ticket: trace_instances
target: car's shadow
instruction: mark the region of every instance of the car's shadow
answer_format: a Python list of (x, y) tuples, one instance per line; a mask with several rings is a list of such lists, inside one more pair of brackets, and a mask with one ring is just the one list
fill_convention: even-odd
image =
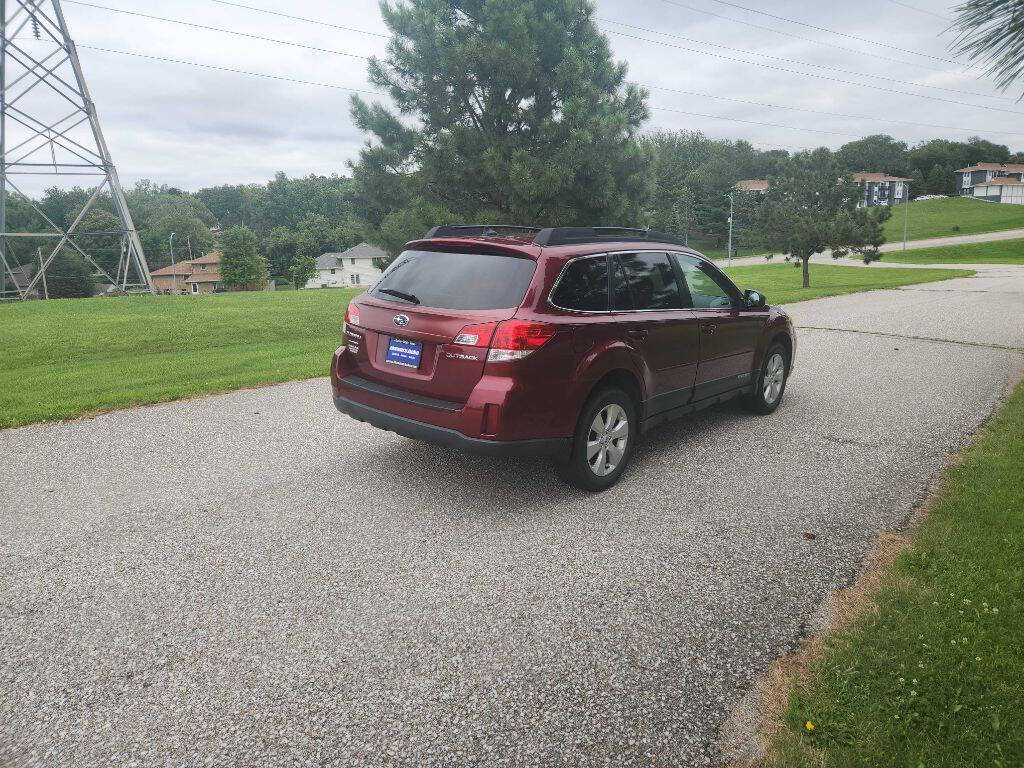
[[(349, 469), (393, 492), (410, 493), (453, 511), (463, 507), (530, 514), (542, 509), (576, 506), (579, 502), (594, 498), (593, 494), (570, 487), (559, 478), (551, 460), (546, 458), (498, 458), (466, 454), (444, 447), (395, 436), (384, 445), (378, 445), (348, 462)], [(724, 427), (746, 422), (757, 423), (758, 418), (735, 403), (726, 403), (653, 429), (641, 437), (625, 474), (615, 490), (628, 492), (631, 483), (641, 481), (647, 470), (693, 450), (699, 442), (707, 452), (707, 436)]]

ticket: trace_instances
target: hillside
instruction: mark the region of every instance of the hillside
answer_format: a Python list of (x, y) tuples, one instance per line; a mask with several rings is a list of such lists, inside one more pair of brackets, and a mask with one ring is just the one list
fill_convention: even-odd
[(893, 215), (885, 224), (887, 242), (899, 242), (903, 240), (904, 226), (904, 214), (909, 215), (907, 234), (909, 240), (914, 240), (1024, 228), (1024, 206), (995, 203), (960, 197), (911, 202), (907, 211), (901, 205), (894, 208)]

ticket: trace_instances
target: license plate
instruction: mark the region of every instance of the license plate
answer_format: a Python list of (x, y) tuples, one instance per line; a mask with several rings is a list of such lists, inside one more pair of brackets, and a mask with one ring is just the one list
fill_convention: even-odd
[(386, 362), (410, 368), (418, 368), (420, 364), (422, 349), (422, 343), (395, 338), (390, 338), (386, 354)]

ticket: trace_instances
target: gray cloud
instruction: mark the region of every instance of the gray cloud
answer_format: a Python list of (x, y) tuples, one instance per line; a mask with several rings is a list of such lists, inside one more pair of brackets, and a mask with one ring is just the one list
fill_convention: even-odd
[[(650, 33), (601, 21), (617, 58), (628, 62), (630, 79), (651, 88), (652, 117), (647, 129), (697, 129), (717, 138), (745, 138), (762, 147), (836, 146), (860, 136), (883, 132), (911, 142), (938, 137), (965, 138), (973, 133), (1024, 150), (1019, 113), (1024, 109), (1015, 104), (1016, 93), (1003, 94), (962, 67), (937, 60), (948, 57), (943, 20), (885, 0), (861, 3), (743, 0), (750, 7), (935, 57), (931, 59), (772, 19), (705, 0), (686, 0), (684, 4), (732, 19), (719, 18), (661, 0), (597, 0), (598, 17), (656, 30)], [(278, 169), (293, 175), (342, 173), (365, 139), (350, 122), (348, 92), (96, 51), (108, 48), (354, 88), (367, 88), (364, 60), (183, 27), (67, 3), (65, 9), (111, 149), (126, 185), (144, 177), (190, 189), (212, 184), (266, 181)], [(104, 4), (365, 56), (383, 53), (386, 40), (227, 7), (207, 0), (182, 0), (173, 4), (128, 0), (107, 0)], [(275, 0), (246, 0), (250, 4), (377, 32), (386, 32), (375, 0), (315, 0), (288, 4)], [(907, 85), (773, 60), (768, 55), (904, 81)], [(747, 51), (747, 55), (669, 37), (673, 34)], [(919, 7), (949, 15), (946, 3), (917, 0)], [(889, 119), (954, 126), (956, 130), (890, 123)], [(863, 116), (851, 118), (796, 111), (790, 107)], [(778, 108), (753, 106), (710, 96), (782, 105)], [(807, 38), (814, 42), (744, 25), (740, 21)], [(753, 125), (683, 112), (786, 126)], [(978, 93), (974, 95), (926, 89), (926, 85)]]

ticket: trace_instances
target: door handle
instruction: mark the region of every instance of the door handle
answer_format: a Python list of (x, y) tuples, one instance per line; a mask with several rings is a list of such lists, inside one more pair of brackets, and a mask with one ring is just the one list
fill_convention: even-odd
[(702, 332), (709, 335), (714, 335), (717, 330), (717, 325), (713, 323), (706, 323), (701, 326)]
[(638, 340), (643, 340), (647, 338), (648, 334), (648, 330), (644, 329), (631, 329), (626, 333), (630, 336)]

